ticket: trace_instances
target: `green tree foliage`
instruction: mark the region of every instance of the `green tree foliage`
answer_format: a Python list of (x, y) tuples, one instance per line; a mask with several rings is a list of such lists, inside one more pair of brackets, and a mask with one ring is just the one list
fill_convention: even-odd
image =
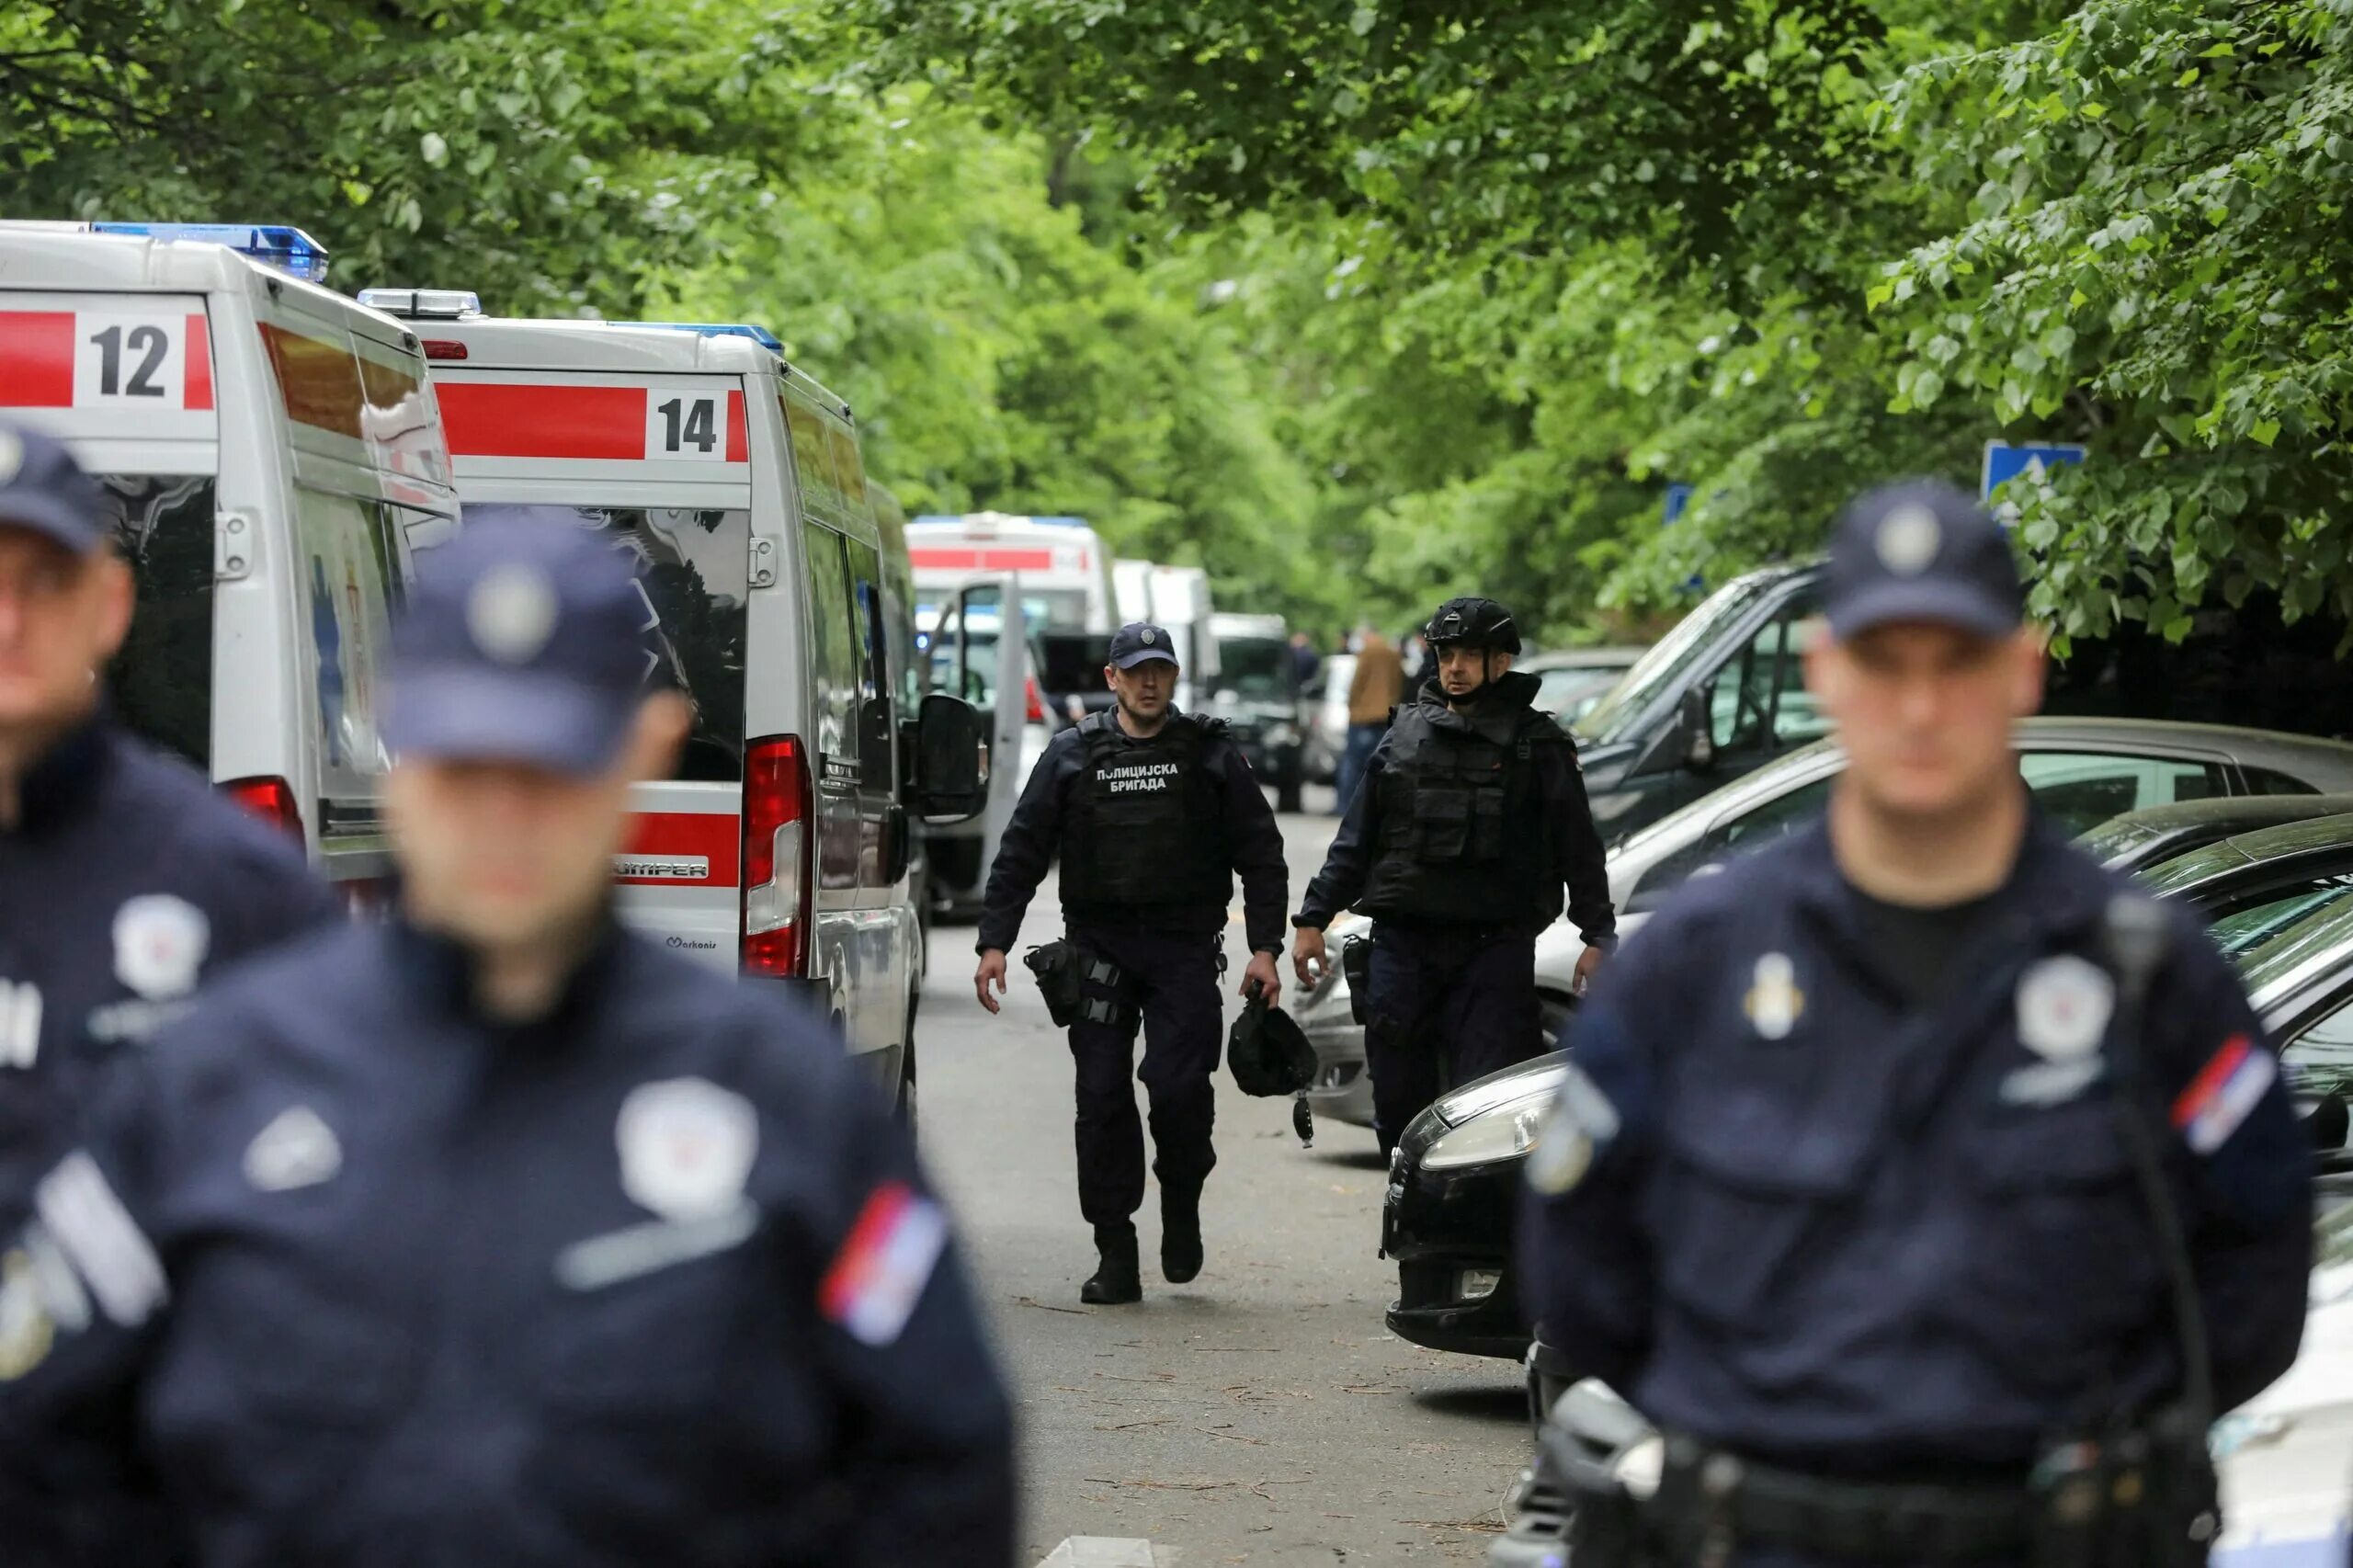
[(828, 120), (781, 65), (813, 52), (810, 38), (732, 0), (625, 0), (588, 7), (550, 0), (83, 0), (56, 4), (0, 4), (0, 210), (12, 216), (300, 221), (331, 245), (346, 287), (379, 281), (464, 283), (521, 309), (631, 308), (660, 266), (689, 266), (703, 253), (698, 214), (744, 196), (782, 167), (821, 154)]
[[(1233, 211), (1259, 209), (1320, 264), (1333, 251), (1364, 264), (1322, 303), (1371, 321), (1312, 332), (1295, 310), (1262, 343), (1364, 391), (1326, 399), (1313, 457), (1347, 452), (1427, 387), (1458, 390), (1488, 439), (1448, 439), (1447, 462), (1325, 499), (1362, 505), (1374, 587), (1425, 573), (1521, 581), (1557, 614), (1671, 603), (1683, 582), (1814, 544), (1837, 505), (1870, 480), (1926, 469), (1967, 481), (1986, 437), (2087, 439), (2095, 460), (2020, 503), (2040, 612), (2072, 633), (2136, 619), (2179, 637), (2199, 603), (2277, 588), (2288, 616), (2353, 610), (2346, 552), (2348, 187), (2353, 187), (2353, 13), (2339, 0), (2097, 0), (2092, 4), (1681, 0), (1581, 7), (1433, 0), (861, 0), (904, 70), (959, 83), (1057, 124), (1096, 126), (1140, 163), (1161, 209), (1230, 248)], [(1664, 481), (1689, 482), (1699, 498), (1686, 525), (1656, 526)]]
[(2336, 0), (2241, 5), (2204, 0), (2101, 0), (2042, 37), (1997, 51), (1927, 62), (1898, 83), (1888, 102), (1889, 138), (1910, 153), (1918, 179), (1968, 200), (1966, 220), (1893, 262), (1869, 293), (1905, 347), (1895, 376), (1899, 408), (1961, 396), (2001, 422), (2053, 426), (2095, 446), (2091, 465), (2028, 506), (2023, 537), (2052, 562), (2037, 587), (2038, 605), (2071, 632), (2103, 632), (2115, 619), (2143, 619), (2177, 639), (2191, 630), (2190, 609), (2215, 596), (2235, 608), (2256, 588), (2277, 590), (2291, 619), (2324, 608), (2352, 617), (2353, 376), (2353, 9)]
[(918, 506), (1086, 514), (1121, 551), (1210, 565), (1227, 600), (1274, 608), (1336, 606), (1345, 590), (1316, 567), (1301, 534), (1313, 497), (1297, 459), (1273, 438), (1256, 381), (1182, 285), (1155, 277), (1087, 238), (1077, 208), (1056, 205), (1043, 143), (904, 91), (886, 98), (863, 85), (833, 6), (724, 0), (623, 0), (586, 6), (544, 0), (0, 0), (0, 215), (298, 222), (330, 245), (340, 286), (413, 283), (472, 288), (497, 312), (763, 320), (860, 412), (874, 468)]

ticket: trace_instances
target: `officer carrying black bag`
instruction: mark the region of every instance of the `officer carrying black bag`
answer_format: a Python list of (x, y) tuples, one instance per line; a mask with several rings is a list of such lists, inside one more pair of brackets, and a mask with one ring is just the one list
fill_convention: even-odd
[[(1162, 1273), (1174, 1284), (1192, 1280), (1203, 1265), (1199, 1199), (1215, 1158), (1211, 1139), (1222, 1004), (1217, 988), (1235, 873), (1241, 874), (1250, 949), (1243, 994), (1262, 987), (1269, 1007), (1279, 999), (1286, 878), (1279, 831), (1257, 779), (1222, 724), (1176, 712), (1172, 701), (1178, 669), (1174, 642), (1163, 628), (1135, 622), (1115, 634), (1105, 676), (1117, 705), (1057, 735), (1033, 771), (995, 858), (977, 939), (976, 994), (993, 1013), (1026, 908), (1056, 857), (1066, 937), (1027, 955), (1056, 1024), (1068, 1028), (1075, 1072), (1079, 1206), (1094, 1232), (1099, 1266), (1079, 1292), (1086, 1304), (1132, 1303), (1142, 1295), (1134, 1216), (1144, 1196), (1143, 1135), (1131, 1078), (1146, 1088), (1162, 1207)], [(1134, 1062), (1139, 1027), (1145, 1040), (1141, 1069)]]

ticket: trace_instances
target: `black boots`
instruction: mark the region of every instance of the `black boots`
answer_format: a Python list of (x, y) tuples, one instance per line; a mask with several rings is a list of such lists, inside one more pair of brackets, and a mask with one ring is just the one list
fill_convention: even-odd
[[(1138, 1235), (1132, 1222), (1094, 1228), (1099, 1256), (1097, 1270), (1081, 1286), (1080, 1300), (1089, 1305), (1129, 1304), (1142, 1300)], [(1205, 1260), (1199, 1212), (1199, 1188), (1179, 1189), (1163, 1186), (1161, 1260), (1164, 1276), (1171, 1283), (1187, 1284), (1198, 1277)]]
[(1199, 1210), (1199, 1187), (1181, 1190), (1163, 1185), (1161, 1198), (1163, 1230), (1161, 1255), (1164, 1276), (1170, 1283), (1182, 1284), (1191, 1281), (1199, 1274), (1204, 1259)]
[(1081, 1286), (1080, 1300), (1089, 1305), (1131, 1304), (1142, 1298), (1138, 1238), (1132, 1223), (1096, 1226), (1096, 1238), (1099, 1255), (1098, 1269)]

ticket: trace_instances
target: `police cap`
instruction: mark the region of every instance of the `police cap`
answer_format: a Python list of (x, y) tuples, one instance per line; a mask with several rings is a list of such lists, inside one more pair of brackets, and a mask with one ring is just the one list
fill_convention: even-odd
[(0, 526), (18, 528), (39, 534), (78, 555), (88, 555), (99, 548), (108, 534), (103, 495), (61, 440), (29, 426), (11, 421), (0, 421)]
[(1949, 483), (1917, 479), (1874, 491), (1858, 499), (1844, 515), (1832, 541), (1825, 608), (1832, 634), (1842, 641), (1885, 623), (1926, 621), (1995, 639), (2016, 631), (2022, 619), (2024, 597), (2018, 566), (2006, 534), (1983, 506)]
[(1166, 630), (1152, 623), (1138, 621), (1123, 625), (1112, 637), (1108, 655), (1110, 664), (1122, 670), (1131, 669), (1144, 663), (1160, 661), (1176, 665), (1179, 661), (1173, 641)]
[(600, 773), (617, 758), (633, 724), (650, 667), (642, 636), (650, 605), (620, 553), (563, 510), (541, 515), (527, 511), (465, 528), (454, 540), (426, 554), (392, 640), (385, 740), (401, 754), (445, 759), (520, 763), (575, 776)]

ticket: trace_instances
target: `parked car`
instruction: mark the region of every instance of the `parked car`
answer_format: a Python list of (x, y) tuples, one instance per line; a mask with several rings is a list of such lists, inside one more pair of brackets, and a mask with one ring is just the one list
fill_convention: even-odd
[(2079, 835), (2078, 846), (2111, 869), (2140, 872), (2232, 836), (2353, 811), (2353, 794), (2291, 794), (2212, 798), (2127, 812)]
[(1338, 653), (1326, 656), (1314, 676), (1302, 687), (1304, 775), (1310, 781), (1329, 785), (1336, 780), (1338, 760), (1345, 748), (1348, 721), (1348, 693), (1357, 662), (1354, 653)]
[(1614, 646), (1552, 651), (1535, 653), (1518, 661), (1515, 668), (1537, 676), (1540, 684), (1533, 706), (1552, 714), (1560, 723), (1569, 727), (1598, 703), (1638, 660), (1644, 650), (1637, 646)]
[[(2188, 801), (2268, 809), (2271, 801), (2333, 801), (2324, 791), (2353, 791), (2353, 745), (2274, 733), (2136, 721), (2032, 718), (2018, 726), (2020, 769), (2042, 811), (2073, 833), (2093, 828), (2124, 812)], [(1630, 934), (1685, 880), (1772, 842), (1819, 815), (1845, 757), (1834, 743), (1820, 743), (1757, 770), (1626, 839), (1608, 855), (1610, 883), (1622, 933)], [(1347, 982), (1336, 969), (1292, 1009), (1319, 1053), (1319, 1071), (1308, 1096), (1319, 1117), (1370, 1127), (1371, 1089), (1365, 1076), (1362, 1031), (1350, 1017)], [(1574, 1006), (1573, 971), (1584, 947), (1581, 935), (1563, 919), (1539, 936), (1536, 973), (1549, 1044)], [(1337, 921), (1328, 935), (1335, 952), (1349, 927)]]
[[(1520, 1180), (1519, 1165), (1560, 1082), (1564, 1053), (1556, 1052), (1498, 1073), (1443, 1097), (1406, 1129), (1392, 1160), (1384, 1204), (1382, 1252), (1399, 1264), (1400, 1293), (1387, 1318), (1391, 1331), (1418, 1345), (1480, 1355), (1518, 1355), (1525, 1347), (1511, 1278), (1511, 1218)], [(2353, 899), (2337, 889), (2282, 931), (2273, 925), (2258, 946), (2240, 946), (2241, 975), (2257, 1012), (2282, 1050), (2288, 1078), (2324, 1171), (2353, 1174), (2353, 1132), (2347, 1108), (2353, 1103)], [(2201, 906), (2228, 884), (2193, 881), (2159, 893)]]
[[(1829, 727), (1803, 685), (1802, 650), (1821, 608), (1825, 564), (1818, 561), (1770, 568), (1733, 580), (1709, 597), (1646, 653), (1578, 723), (1586, 785), (1605, 838), (1613, 843), (1724, 785), (1824, 736)], [(2046, 714), (2222, 722), (2325, 734), (2342, 729), (2353, 705), (2353, 675), (2335, 655), (2335, 631), (2320, 619), (2283, 626), (2275, 603), (2253, 598), (2238, 608), (2200, 611), (2188, 639), (2177, 647), (2137, 626), (2120, 627), (2109, 640), (2075, 639), (2069, 659), (2053, 665), (2043, 704)]]
[[(2136, 720), (2038, 718), (2021, 722), (2016, 733), (2021, 772), (2042, 813), (2071, 836), (2085, 834), (2127, 812), (2220, 798), (2304, 796), (2353, 792), (2353, 744), (2274, 732)], [(1637, 928), (1684, 880), (1762, 847), (1815, 819), (1826, 804), (1831, 782), (1844, 767), (1844, 752), (1827, 741), (1792, 754), (1629, 838), (1611, 855), (1611, 886), (1622, 934)], [(1572, 926), (1558, 922), (1539, 937), (1536, 964), (1540, 992), (1557, 1000), (1566, 999), (1583, 943)]]
[(2232, 957), (2253, 951), (2302, 920), (2353, 897), (2353, 813), (2234, 836), (2142, 872), (2143, 879), (2159, 896), (2181, 898), (2205, 912), (2218, 944)]

